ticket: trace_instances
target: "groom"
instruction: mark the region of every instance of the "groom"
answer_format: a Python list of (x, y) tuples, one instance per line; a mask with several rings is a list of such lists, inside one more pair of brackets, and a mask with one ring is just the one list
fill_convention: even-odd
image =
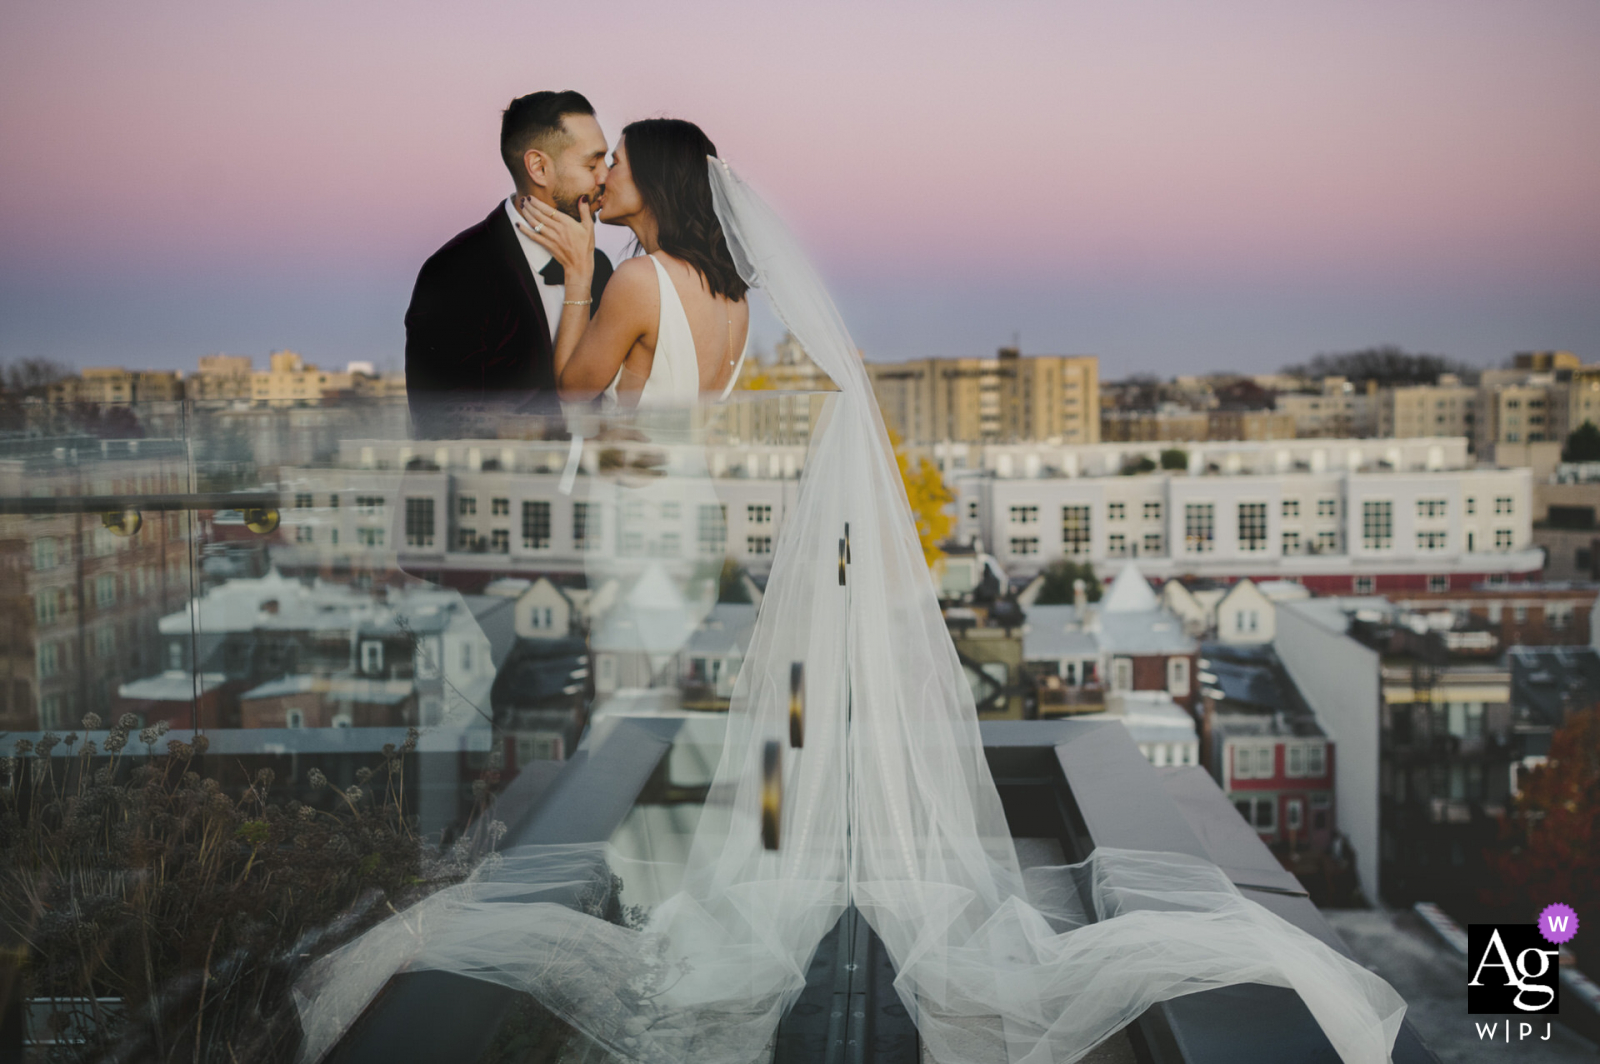
[(429, 258), (421, 268), (405, 318), (407, 394), (416, 436), (438, 438), (457, 435), (456, 418), (471, 410), (489, 408), (538, 413), (558, 412), (552, 341), (564, 311), (594, 313), (613, 267), (597, 248), (590, 306), (566, 306), (563, 273), (548, 251), (515, 229), (517, 197), (530, 196), (576, 218), (580, 198), (598, 199), (607, 178), (606, 141), (587, 98), (574, 91), (542, 91), (514, 99), (503, 113), (499, 149), (516, 191), (495, 206), (487, 218), (457, 235)]

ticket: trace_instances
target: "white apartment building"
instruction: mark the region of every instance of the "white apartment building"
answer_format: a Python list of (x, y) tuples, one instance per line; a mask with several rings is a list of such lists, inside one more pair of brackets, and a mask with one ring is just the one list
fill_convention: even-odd
[[(1183, 470), (1118, 475), (1133, 458), (1160, 459), (1162, 445), (941, 445), (931, 450), (956, 498), (956, 540), (981, 543), (1012, 576), (1028, 576), (1060, 557), (1090, 561), (1108, 578), (1130, 558), (1157, 580), (1181, 575), (1294, 579), (1321, 593), (1445, 589), (1537, 572), (1543, 559), (1532, 546), (1530, 472), (1470, 465), (1465, 439), (1413, 440), (1298, 440), (1191, 444)], [(570, 494), (561, 492), (568, 442), (489, 440), (436, 442), (345, 440), (335, 469), (285, 469), (281, 486), (285, 503), (280, 564), (318, 566), (337, 556), (347, 565), (412, 571), (585, 572), (603, 560), (623, 573), (655, 563), (689, 569), (728, 557), (758, 574), (768, 569), (785, 516), (797, 499), (804, 448), (798, 445), (589, 445)], [(633, 491), (651, 478), (635, 471), (648, 451), (668, 471), (654, 489)]]
[(1528, 471), (1484, 469), (1378, 472), (1353, 471), (1236, 473), (1232, 474), (1154, 473), (1135, 476), (1013, 479), (990, 476), (966, 477), (961, 482), (958, 535), (977, 537), (1009, 573), (1026, 576), (1060, 557), (1088, 561), (1107, 574), (1131, 557), (1152, 577), (1291, 578), (1318, 592), (1366, 592), (1422, 586), (1434, 591), (1542, 568), (1542, 555), (1531, 547), (1531, 477)]

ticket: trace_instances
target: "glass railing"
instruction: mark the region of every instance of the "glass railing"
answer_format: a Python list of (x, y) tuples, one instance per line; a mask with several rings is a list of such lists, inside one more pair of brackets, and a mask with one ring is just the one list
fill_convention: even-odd
[(622, 856), (682, 862), (719, 753), (721, 729), (779, 535), (825, 395), (762, 390), (709, 409), (609, 418), (460, 410), (415, 434), (404, 401), (334, 402), (286, 407), (214, 402), (22, 407), (0, 443), (0, 549), (5, 577), (0, 892), (24, 1044), (35, 1059), (294, 1059), (300, 1035), (291, 989), (308, 964), (379, 920), (471, 875), (564, 764), (632, 718), (683, 718), (685, 730), (610, 839)]

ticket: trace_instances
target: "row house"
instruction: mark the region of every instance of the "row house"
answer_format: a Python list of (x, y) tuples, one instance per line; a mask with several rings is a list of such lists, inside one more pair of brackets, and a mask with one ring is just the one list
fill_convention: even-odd
[(1128, 562), (1112, 582), (1100, 602), (1069, 605), (1035, 605), (1027, 607), (1023, 639), (1023, 665), (1039, 687), (1038, 710), (1041, 717), (1102, 711), (1108, 694), (1127, 692), (1163, 692), (1187, 710), (1193, 710), (1195, 641), (1187, 634), (1180, 618), (1164, 608), (1138, 566)]

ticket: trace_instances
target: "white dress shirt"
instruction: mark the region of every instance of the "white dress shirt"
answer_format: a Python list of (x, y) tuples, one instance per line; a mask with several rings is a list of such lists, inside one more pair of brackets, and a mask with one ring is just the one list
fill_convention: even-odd
[(515, 196), (506, 198), (505, 208), (529, 266), (542, 301), (553, 341), (559, 327), (565, 294), (565, 285), (547, 285), (539, 272), (544, 269), (553, 257), (548, 250), (524, 234), (518, 227), (529, 225), (515, 207)]

